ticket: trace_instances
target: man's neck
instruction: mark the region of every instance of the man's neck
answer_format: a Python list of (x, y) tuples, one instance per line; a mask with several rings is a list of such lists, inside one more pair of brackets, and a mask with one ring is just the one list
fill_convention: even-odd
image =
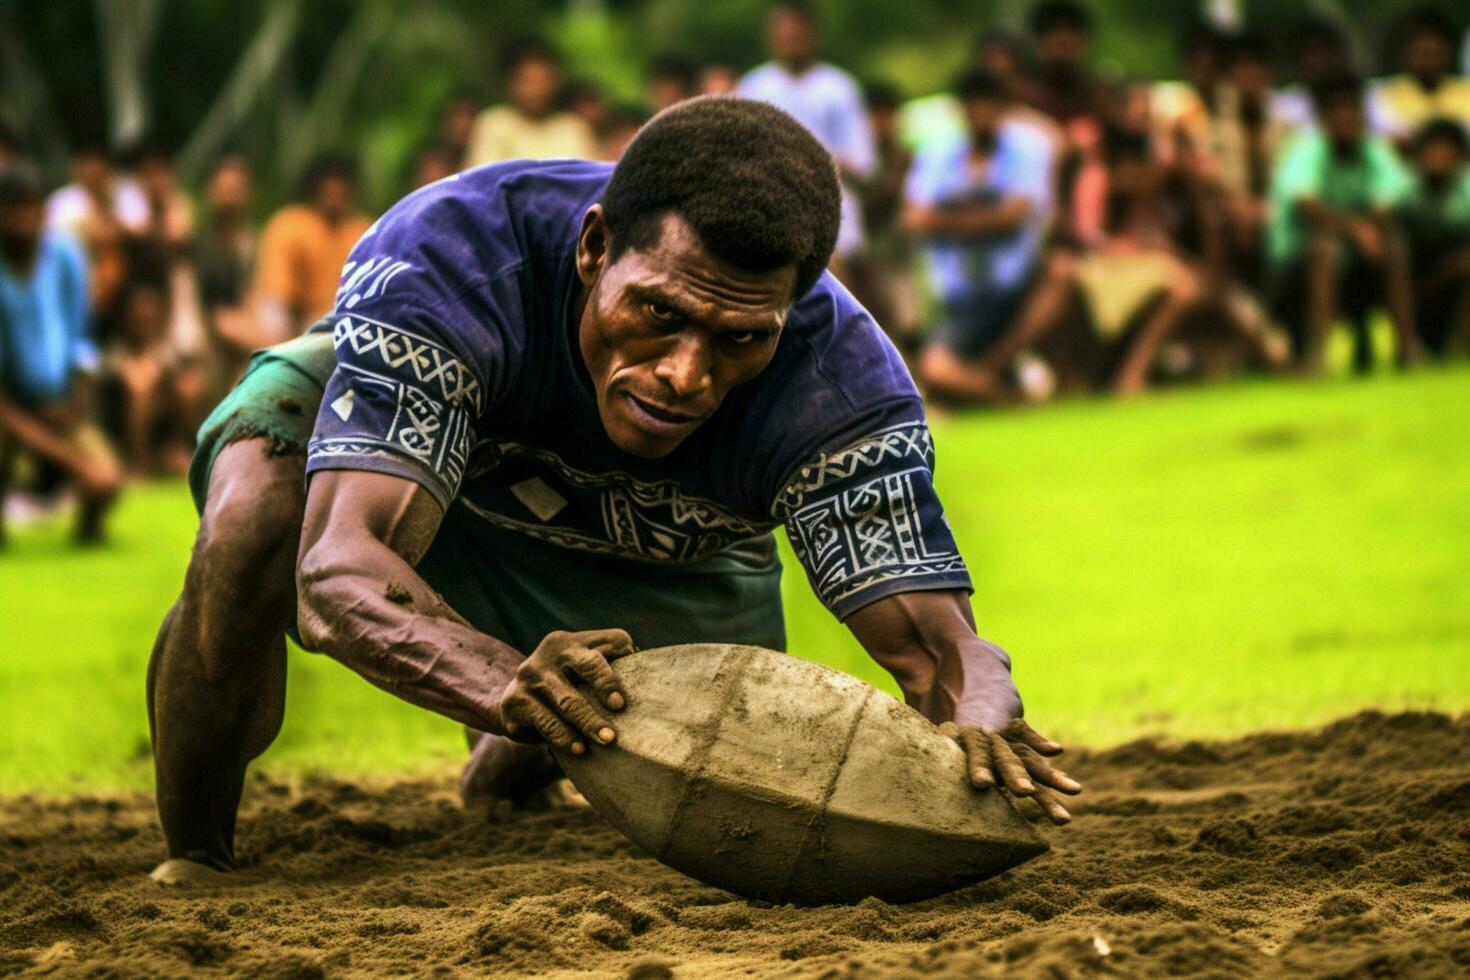
[(1328, 142), (1332, 156), (1337, 160), (1344, 163), (1356, 161), (1360, 156), (1364, 139), (1360, 136), (1350, 139), (1341, 139), (1333, 138)]
[(1411, 76), (1421, 90), (1427, 93), (1432, 93), (1439, 89), (1446, 77), (1446, 72), (1434, 72), (1426, 74), (1415, 73)]
[(790, 75), (799, 77), (812, 69), (817, 63), (815, 58), (805, 58), (807, 59), (793, 60), (788, 59), (779, 61), (779, 65)]

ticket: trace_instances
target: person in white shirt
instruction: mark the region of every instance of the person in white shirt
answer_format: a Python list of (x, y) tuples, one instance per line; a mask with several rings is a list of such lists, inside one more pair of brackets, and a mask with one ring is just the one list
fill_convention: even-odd
[(836, 159), (843, 176), (841, 226), (831, 268), (840, 278), (846, 274), (849, 262), (864, 243), (859, 204), (853, 186), (869, 177), (876, 165), (874, 142), (860, 86), (850, 74), (831, 64), (817, 60), (820, 38), (815, 16), (805, 4), (788, 0), (771, 8), (766, 21), (766, 41), (772, 60), (745, 74), (735, 91), (738, 96), (773, 104), (801, 122)]

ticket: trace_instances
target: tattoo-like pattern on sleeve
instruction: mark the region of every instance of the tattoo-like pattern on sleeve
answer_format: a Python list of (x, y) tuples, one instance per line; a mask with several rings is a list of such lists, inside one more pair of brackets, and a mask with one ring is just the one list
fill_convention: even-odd
[[(334, 323), (333, 338), (346, 390), (328, 406), (353, 430), (350, 435), (319, 436), (310, 448), (312, 456), (408, 457), (433, 472), (447, 500), (457, 494), (474, 440), (474, 420), (479, 416), (484, 393), (479, 381), (454, 354), (431, 341), (400, 328), (358, 315), (343, 316)], [(356, 399), (371, 394), (375, 403), (393, 405), (392, 411), (374, 414), (373, 418), (352, 418)]]
[(926, 425), (916, 420), (878, 430), (838, 450), (823, 453), (796, 472), (795, 477), (778, 496), (771, 513), (786, 524), (794, 551), (807, 570), (818, 596), (828, 608), (839, 612), (860, 605), (863, 599), (904, 590), (898, 586), (911, 583), (916, 587), (968, 587), (968, 575), (932, 487), (933, 443)]

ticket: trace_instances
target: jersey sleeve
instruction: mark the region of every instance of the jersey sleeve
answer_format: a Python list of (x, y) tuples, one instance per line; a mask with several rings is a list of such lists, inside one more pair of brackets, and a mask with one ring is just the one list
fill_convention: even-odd
[(514, 278), (464, 280), (460, 271), (468, 266), (462, 245), (439, 245), (424, 231), (440, 214), (413, 215), (411, 205), (406, 215), (392, 213), (358, 242), (345, 266), (330, 321), (337, 364), (327, 384), (308, 451), (307, 474), (330, 470), (357, 470), (391, 474), (420, 484), (445, 508), (458, 495), (479, 420), (487, 410), (487, 393), (502, 381), (507, 313), (519, 303)]
[(934, 487), (934, 445), (918, 401), (898, 403), (883, 411), (866, 414), (855, 435), (814, 454), (794, 471), (777, 496), (772, 512), (785, 525), (792, 547), (820, 601), (840, 619), (881, 598), (903, 592), (945, 589), (972, 589), (970, 578)]

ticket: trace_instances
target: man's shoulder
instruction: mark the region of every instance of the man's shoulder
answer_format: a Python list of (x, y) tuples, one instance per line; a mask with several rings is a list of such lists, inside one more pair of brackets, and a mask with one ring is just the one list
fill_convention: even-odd
[(481, 166), (443, 179), (406, 196), (375, 222), (355, 247), (353, 256), (393, 253), (412, 263), (411, 253), (431, 262), (456, 266), (458, 278), (494, 276), (521, 263), (532, 253), (558, 252), (574, 245), (577, 226), (585, 210), (600, 197), (612, 172), (610, 163), (572, 160), (539, 161), (518, 160)]
[[(918, 397), (918, 393), (898, 353), (871, 315), (831, 273), (825, 271), (814, 287), (794, 307), (789, 317), (778, 375), (788, 375), (794, 371), (803, 375), (803, 390), (788, 390), (799, 399), (812, 395), (812, 384), (834, 397), (833, 402), (857, 413), (877, 403)], [(773, 378), (783, 390), (789, 383), (790, 377)]]

